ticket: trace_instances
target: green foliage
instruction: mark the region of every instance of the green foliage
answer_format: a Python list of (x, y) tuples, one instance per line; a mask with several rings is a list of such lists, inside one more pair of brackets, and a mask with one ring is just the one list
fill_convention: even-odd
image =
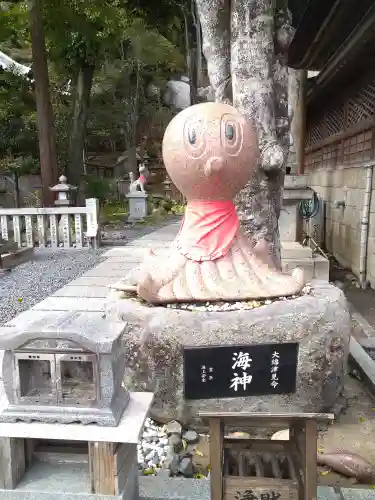
[(169, 71), (181, 71), (184, 66), (184, 60), (181, 54), (176, 48), (168, 39), (155, 29), (150, 28), (142, 18), (135, 18), (129, 26), (126, 33), (129, 49), (127, 54), (143, 67), (158, 68), (163, 68)]
[(29, 41), (28, 33), (28, 26), (27, 3), (26, 1), (17, 2), (7, 1), (0, 1), (0, 42), (3, 44), (14, 47), (20, 47)]
[[(51, 95), (54, 114), (58, 163), (60, 167), (66, 167), (71, 121), (72, 100), (74, 93), (75, 73), (82, 64), (96, 64), (89, 114), (88, 133), (86, 140), (89, 149), (98, 151), (118, 150), (119, 154), (139, 143), (144, 134), (152, 136), (152, 140), (160, 143), (163, 130), (174, 114), (172, 110), (161, 102), (161, 95), (167, 82), (172, 76), (186, 70), (181, 41), (183, 23), (179, 7), (174, 8), (169, 0), (162, 0), (158, 6), (148, 0), (64, 0), (43, 0), (44, 27), (48, 56)], [(27, 79), (0, 70), (0, 169), (21, 173), (38, 171), (38, 152), (35, 102), (33, 85)], [(11, 2), (0, 2), (0, 34), (1, 50), (19, 61), (30, 60), (31, 56), (27, 0)], [(87, 179), (86, 187), (89, 192), (103, 202), (108, 195), (107, 181)], [(159, 93), (149, 94), (149, 86), (157, 87)]]
[(133, 9), (129, 8), (126, 2), (118, 0), (64, 0), (44, 0), (44, 17), (47, 46), (52, 59), (63, 72), (70, 72), (82, 64), (98, 64), (106, 53), (112, 53), (114, 49), (118, 48), (123, 41), (129, 22), (136, 13)]
[(171, 214), (179, 215), (184, 213), (185, 207), (184, 205), (179, 204), (175, 201), (168, 198), (162, 199), (164, 198), (154, 197), (150, 194), (148, 197), (148, 212), (150, 213), (162, 215)]
[(35, 105), (31, 87), (28, 81), (21, 77), (6, 71), (0, 71), (0, 168), (4, 171), (18, 171), (20, 175), (32, 172), (38, 169), (37, 154), (38, 156), (36, 121)]
[(150, 95), (148, 91), (150, 86), (157, 87), (162, 93), (171, 74), (182, 70), (184, 66), (184, 61), (181, 54), (171, 42), (156, 30), (148, 27), (142, 19), (136, 17), (126, 31), (126, 41), (123, 46), (123, 53), (116, 59), (107, 59), (98, 73), (94, 81), (88, 132), (91, 137), (101, 138), (103, 142), (116, 144), (119, 149), (126, 150), (132, 147), (137, 140), (137, 128), (140, 120), (149, 124), (149, 128), (160, 126), (164, 128), (173, 115), (166, 106), (162, 104), (159, 97)]
[(85, 183), (85, 194), (87, 198), (97, 198), (102, 206), (107, 200), (111, 193), (111, 189), (110, 182), (106, 179), (99, 178), (94, 176), (86, 176), (84, 183)]
[(102, 222), (109, 223), (115, 223), (127, 218), (128, 210), (127, 203), (115, 202), (105, 202), (102, 207), (100, 211), (100, 217)]
[(38, 159), (31, 156), (26, 157), (20, 156), (15, 157), (9, 156), (0, 159), (0, 166), (4, 172), (18, 175), (18, 176), (31, 174), (35, 174), (39, 172), (39, 164)]

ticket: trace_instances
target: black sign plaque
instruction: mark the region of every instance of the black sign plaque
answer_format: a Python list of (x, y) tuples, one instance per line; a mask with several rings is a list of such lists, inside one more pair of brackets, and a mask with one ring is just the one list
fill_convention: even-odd
[(184, 349), (184, 382), (185, 398), (191, 400), (250, 396), (294, 393), (296, 389), (296, 383), (299, 343), (285, 343), (283, 344), (264, 344), (241, 346), (214, 346), (198, 348), (194, 347)]

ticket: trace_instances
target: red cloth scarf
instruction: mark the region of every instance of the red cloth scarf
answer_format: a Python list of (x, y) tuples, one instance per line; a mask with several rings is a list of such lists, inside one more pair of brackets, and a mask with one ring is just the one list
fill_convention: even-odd
[(196, 201), (194, 202), (189, 202), (186, 208), (184, 218), (177, 239), (177, 248), (186, 258), (196, 261), (205, 261), (218, 259), (223, 256), (228, 252), (237, 233), (239, 228), (239, 222), (236, 210), (232, 201)]

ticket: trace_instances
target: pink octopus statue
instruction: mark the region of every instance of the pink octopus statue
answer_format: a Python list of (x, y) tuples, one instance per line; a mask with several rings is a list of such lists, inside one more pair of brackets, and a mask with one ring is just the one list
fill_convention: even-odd
[(282, 273), (274, 263), (267, 241), (254, 242), (242, 231), (233, 201), (234, 197), (246, 184), (252, 176), (259, 158), (259, 150), (255, 131), (249, 121), (230, 105), (217, 103), (205, 103), (190, 107), (179, 113), (170, 123), (165, 132), (163, 143), (163, 156), (166, 169), (171, 179), (188, 201), (180, 231), (167, 254), (159, 255), (149, 254), (141, 265), (111, 287), (117, 291), (118, 297), (124, 296), (124, 292), (135, 293), (150, 304), (164, 304), (178, 302), (217, 301), (236, 301), (273, 298), (298, 294), (305, 285), (303, 270), (295, 269), (291, 275)]

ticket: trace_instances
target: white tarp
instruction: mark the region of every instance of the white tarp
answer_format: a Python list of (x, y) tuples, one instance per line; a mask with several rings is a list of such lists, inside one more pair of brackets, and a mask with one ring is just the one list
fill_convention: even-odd
[(4, 69), (8, 70), (13, 73), (19, 75), (25, 75), (29, 73), (31, 69), (31, 68), (17, 62), (8, 56), (4, 53), (0, 51), (0, 67)]

